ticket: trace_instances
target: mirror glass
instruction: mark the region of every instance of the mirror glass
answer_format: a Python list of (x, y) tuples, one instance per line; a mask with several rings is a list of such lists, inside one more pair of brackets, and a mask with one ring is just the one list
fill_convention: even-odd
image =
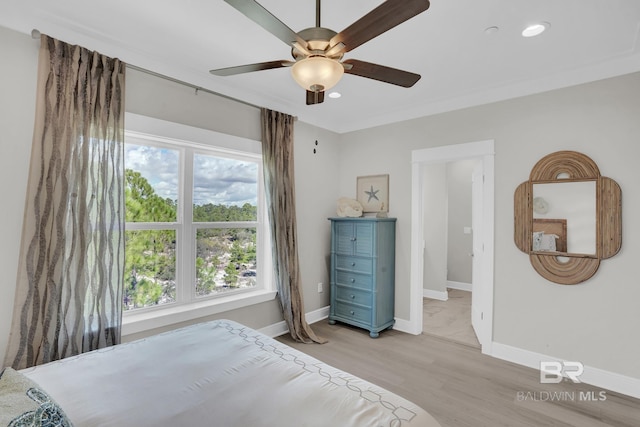
[(596, 180), (583, 181), (560, 182), (546, 183), (533, 183), (533, 244), (532, 251), (537, 252), (564, 252), (574, 254), (596, 255)]

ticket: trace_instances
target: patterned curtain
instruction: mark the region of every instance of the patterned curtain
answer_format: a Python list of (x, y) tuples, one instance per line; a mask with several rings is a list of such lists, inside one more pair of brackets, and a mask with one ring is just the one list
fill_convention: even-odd
[(125, 78), (125, 63), (42, 35), (39, 61), (36, 115), (12, 326), (5, 364), (20, 369), (119, 343), (121, 330), (124, 253), (124, 90)]
[(300, 276), (297, 242), (297, 231), (295, 205), (293, 131), (293, 116), (265, 109), (261, 109), (262, 135), (262, 149), (264, 177), (267, 206), (269, 217), (272, 242), (272, 255), (279, 299), (290, 334), (296, 341), (308, 343), (313, 342), (323, 343), (327, 341), (317, 336), (306, 322)]

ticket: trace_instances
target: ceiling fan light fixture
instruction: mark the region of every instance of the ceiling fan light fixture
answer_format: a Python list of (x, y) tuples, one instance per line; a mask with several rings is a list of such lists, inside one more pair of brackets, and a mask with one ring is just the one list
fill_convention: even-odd
[(344, 73), (344, 67), (338, 61), (322, 56), (312, 56), (295, 62), (291, 68), (291, 72), (294, 79), (303, 89), (310, 91), (319, 91), (327, 90), (336, 85)]

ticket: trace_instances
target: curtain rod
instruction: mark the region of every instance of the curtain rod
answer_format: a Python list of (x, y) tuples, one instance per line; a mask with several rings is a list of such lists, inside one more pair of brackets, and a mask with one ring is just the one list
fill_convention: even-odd
[(262, 107), (256, 105), (209, 89), (190, 83), (159, 73), (137, 66), (127, 63), (126, 67), (136, 71), (142, 72), (152, 76), (164, 79), (171, 82), (175, 83), (195, 89), (196, 95), (200, 92), (204, 92), (230, 100), (249, 106), (254, 108), (261, 109)]
[[(195, 89), (196, 93), (203, 92), (241, 103), (254, 108), (261, 109), (262, 107), (256, 105), (215, 91), (196, 85), (159, 73), (140, 67), (126, 63), (126, 67), (136, 71), (142, 72), (152, 76), (160, 78)], [(33, 28), (31, 35), (33, 39), (40, 39), (41, 34), (39, 30)]]

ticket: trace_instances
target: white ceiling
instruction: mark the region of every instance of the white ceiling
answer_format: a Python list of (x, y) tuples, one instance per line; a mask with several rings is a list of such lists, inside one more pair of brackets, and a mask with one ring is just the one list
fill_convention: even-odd
[[(152, 1), (118, 0), (0, 0), (0, 25), (26, 33), (36, 29), (53, 37), (119, 58), (130, 64), (147, 69), (251, 103), (295, 115), (301, 120), (340, 133), (572, 85), (640, 70), (640, 0), (432, 0), (428, 10), (346, 54), (344, 59), (353, 58), (422, 74), (421, 80), (412, 88), (403, 88), (351, 75), (345, 75), (335, 88), (344, 95), (338, 99), (326, 98), (323, 104), (306, 106), (304, 92), (292, 79), (287, 68), (277, 69), (227, 77), (212, 76), (208, 71), (212, 69), (272, 60), (291, 59), (289, 47), (222, 0), (156, 0)], [(380, 0), (323, 0), (321, 25), (338, 32), (380, 4)], [(295, 32), (315, 25), (315, 0), (257, 0)], [(550, 22), (550, 28), (539, 37), (524, 38), (519, 35), (525, 25), (538, 21)], [(499, 31), (487, 35), (485, 28), (497, 26)]]

